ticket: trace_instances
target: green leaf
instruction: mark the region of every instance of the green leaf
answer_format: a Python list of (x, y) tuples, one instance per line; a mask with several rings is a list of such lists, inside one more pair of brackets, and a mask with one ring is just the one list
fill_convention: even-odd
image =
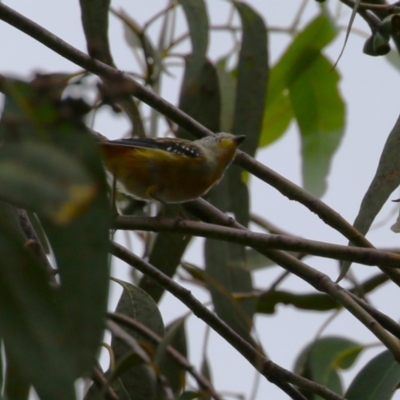
[[(191, 239), (191, 236), (167, 232), (162, 232), (157, 234), (156, 238), (153, 244), (149, 258), (149, 263), (157, 268), (169, 277), (173, 277), (181, 261), (181, 259)], [(151, 296), (155, 302), (159, 302), (165, 290), (164, 288), (156, 283), (146, 276), (143, 276), (140, 282), (139, 287)], [(170, 210), (165, 210), (163, 214), (172, 217), (174, 216)]]
[[(339, 394), (342, 394), (342, 385), (341, 380), (337, 372), (340, 367), (338, 360), (343, 359), (343, 354), (352, 351), (354, 356), (351, 361), (352, 363), (363, 348), (359, 343), (340, 337), (324, 337), (307, 346), (302, 352), (296, 361), (295, 372), (304, 375), (308, 375), (314, 381), (325, 386)], [(346, 368), (350, 362), (348, 358)]]
[(192, 44), (192, 54), (196, 60), (204, 59), (206, 55), (208, 46), (209, 26), (208, 17), (206, 7), (204, 0), (178, 0), (178, 2), (183, 8), (189, 28), (189, 32)]
[(24, 374), (17, 362), (14, 361), (11, 354), (7, 354), (6, 359), (5, 386), (4, 393), (8, 400), (28, 400), (31, 385), (24, 375)]
[[(83, 117), (90, 108), (81, 99), (60, 98), (62, 91), (57, 81), (37, 79), (31, 84), (10, 79), (2, 78), (0, 82), (0, 88), (7, 97), (0, 125), (0, 137), (5, 147), (26, 149), (29, 161), (41, 159), (38, 155), (47, 154), (48, 158), (56, 162), (52, 154), (65, 154), (65, 170), (76, 179), (75, 172), (80, 176), (81, 171), (85, 171), (95, 188), (95, 195), (83, 210), (79, 209), (75, 218), (64, 220), (64, 225), (48, 217), (43, 209), (32, 209), (38, 216), (51, 245), (59, 272), (61, 285), (57, 293), (57, 326), (60, 331), (54, 330), (58, 334), (57, 343), (62, 343), (63, 349), (68, 355), (59, 356), (64, 360), (63, 367), (70, 380), (74, 380), (91, 369), (95, 358), (104, 329), (104, 319), (107, 305), (108, 283), (108, 230), (110, 226), (110, 208), (108, 204), (104, 170), (98, 152), (97, 146), (82, 122)], [(42, 164), (38, 161), (39, 171), (53, 177), (52, 173), (62, 178), (63, 171), (45, 171), (46, 159)], [(46, 375), (45, 369), (35, 367), (40, 373)], [(70, 396), (72, 387), (61, 396)], [(39, 151), (30, 153), (32, 148)], [(18, 358), (14, 357), (16, 362), (20, 362)], [(53, 394), (53, 398), (61, 398)], [(43, 189), (39, 184), (37, 189)], [(55, 378), (54, 385), (58, 385)], [(49, 382), (53, 380), (46, 377)]]
[[(231, 132), (247, 136), (242, 149), (251, 155), (254, 155), (258, 144), (264, 106), (265, 94), (268, 76), (267, 33), (265, 25), (261, 17), (250, 6), (236, 1), (233, 5), (237, 8), (242, 24), (242, 40), (236, 76), (237, 81), (236, 88), (233, 127)], [(237, 292), (252, 292), (253, 288), (251, 276), (249, 272), (231, 265), (240, 263), (245, 265), (245, 247), (220, 242), (213, 240), (206, 240), (205, 248), (206, 270), (211, 280), (207, 281), (216, 311), (219, 316), (247, 340), (251, 340), (249, 335), (256, 303), (252, 298), (237, 304), (228, 293)], [(209, 198), (213, 205), (224, 211), (231, 211), (240, 223), (247, 226), (249, 219), (249, 198), (248, 189), (242, 177), (241, 170), (235, 166), (231, 166), (224, 180), (210, 192)]]
[[(55, 291), (51, 290), (45, 270), (39, 265), (34, 257), (24, 246), (24, 239), (21, 234), (13, 208), (5, 203), (0, 203), (0, 252), (2, 256), (0, 265), (0, 335), (3, 339), (6, 351), (11, 361), (11, 367), (16, 369), (21, 376), (24, 383), (32, 383), (42, 400), (61, 399), (70, 400), (74, 394), (73, 383), (75, 376), (74, 358), (69, 352), (64, 341), (64, 326), (62, 316)], [(62, 359), (63, 363), (58, 362)]]
[[(288, 128), (294, 116), (292, 107), (288, 93), (288, 91), (282, 91), (271, 101), (267, 96), (267, 106), (265, 110), (263, 121), (262, 134), (260, 139), (259, 147), (263, 147), (268, 145), (279, 139)], [(269, 76), (271, 81), (275, 80), (274, 73), (274, 68)]]
[(367, 363), (367, 365), (360, 371), (351, 384), (345, 396), (349, 400), (388, 400), (392, 398), (400, 382), (400, 366), (389, 351), (384, 351)]
[(27, 141), (22, 143), (7, 143), (0, 148), (0, 198), (6, 201), (24, 208), (34, 211), (57, 224), (66, 225), (90, 205), (98, 190), (96, 183), (90, 175), (88, 170), (74, 158), (64, 151), (46, 143), (36, 143)]
[[(195, 55), (190, 55), (185, 58), (185, 71), (179, 99), (179, 108), (214, 132), (219, 132), (220, 115), (221, 105), (220, 92), (217, 73), (215, 66), (205, 58), (200, 59)], [(193, 138), (191, 134), (179, 126), (178, 131), (178, 137), (189, 139)]]
[[(321, 52), (335, 37), (337, 32), (335, 27), (329, 16), (323, 13), (308, 24), (303, 31), (298, 34), (281, 58), (271, 70), (263, 122), (262, 133), (260, 140), (260, 147), (268, 145), (280, 137), (286, 130), (294, 114), (289, 96), (289, 89), (318, 58), (322, 57)], [(330, 68), (328, 68), (322, 76), (327, 77)], [(307, 114), (313, 110), (307, 110)]]
[(329, 171), (330, 161), (339, 144), (343, 134), (345, 119), (345, 107), (338, 90), (339, 75), (336, 70), (330, 71), (333, 65), (322, 55), (306, 68), (302, 73), (289, 87), (290, 100), (300, 130), (302, 141), (303, 171), (303, 184), (306, 189), (318, 196), (322, 196), (327, 186), (325, 179)]
[[(240, 303), (234, 300), (231, 293), (237, 292), (244, 293), (252, 290), (252, 285), (250, 273), (239, 268), (232, 267), (230, 263), (232, 259), (232, 247), (229, 247), (226, 243), (215, 240), (207, 239), (205, 243), (205, 262), (206, 268), (205, 281), (210, 292), (217, 315), (222, 319), (244, 338), (253, 344), (250, 333), (252, 326), (252, 317), (255, 310), (255, 302), (253, 299)], [(241, 246), (237, 246), (238, 251), (245, 248)], [(238, 259), (234, 259), (236, 263)]]
[[(391, 194), (400, 185), (400, 157), (398, 156), (400, 151), (400, 116), (389, 135), (384, 146), (375, 175), (361, 202), (360, 209), (353, 225), (361, 234), (365, 235), (369, 230), (375, 218)], [(341, 267), (341, 272), (338, 281), (345, 276), (351, 265), (349, 262), (344, 262)]]
[(89, 55), (94, 58), (99, 60), (109, 65), (114, 65), (110, 49), (108, 37), (108, 17), (110, 5), (110, 0), (98, 0), (94, 1), (90, 0), (80, 0), (82, 24), (84, 31)]
[(295, 294), (290, 292), (274, 290), (273, 291), (269, 291), (259, 297), (257, 304), (257, 313), (274, 314), (277, 305), (280, 304), (291, 305), (299, 309), (303, 310), (326, 311), (339, 308), (340, 306), (336, 301), (329, 296), (315, 293), (309, 294)]
[[(140, 322), (160, 336), (164, 336), (164, 327), (161, 315), (153, 299), (145, 292), (141, 289), (126, 282), (113, 278), (113, 280), (121, 284), (124, 289), (116, 309), (116, 312), (126, 315)], [(133, 361), (129, 370), (122, 372), (118, 379), (112, 385), (114, 389), (121, 398), (140, 400), (150, 400), (156, 397), (157, 385), (155, 371), (149, 365), (138, 362), (132, 355), (127, 361)], [(113, 337), (111, 345), (114, 352), (115, 358), (117, 363), (126, 358), (133, 351), (121, 339)], [(155, 345), (148, 338), (134, 330), (124, 328), (132, 337), (136, 339), (141, 346), (145, 348), (148, 353), (154, 355), (155, 351)]]
[(236, 79), (233, 74), (226, 70), (225, 63), (223, 59), (217, 63), (216, 68), (218, 78), (221, 101), (220, 131), (225, 132), (232, 132), (233, 128), (234, 113), (236, 92)]
[(242, 37), (237, 70), (236, 102), (235, 105), (234, 120), (232, 133), (238, 135), (246, 135), (246, 141), (242, 144), (241, 149), (252, 156), (255, 154), (259, 141), (260, 136), (264, 110), (264, 105), (267, 87), (269, 67), (268, 60), (268, 53), (267, 30), (264, 22), (261, 16), (247, 4), (234, 1), (234, 5), (239, 13), (242, 25)]
[(187, 345), (185, 327), (185, 318), (181, 318), (173, 322), (166, 328), (166, 333), (164, 339), (158, 346), (155, 361), (161, 372), (167, 379), (167, 380), (176, 398), (183, 389), (184, 389), (186, 380), (185, 378), (186, 374), (186, 370), (179, 364), (168, 354), (167, 349), (168, 346), (172, 346), (176, 350), (185, 357), (187, 357)]
[[(144, 291), (138, 287), (115, 278), (111, 278), (121, 285), (124, 289), (115, 311), (119, 313), (123, 314), (140, 322), (157, 334), (162, 337), (165, 331), (161, 314), (154, 300)], [(127, 330), (131, 336), (142, 342), (146, 342), (149, 347), (155, 349), (154, 343), (141, 334), (133, 330)], [(116, 357), (122, 353), (115, 351)]]
[[(299, 309), (305, 310), (324, 311), (334, 310), (340, 308), (340, 305), (328, 295), (317, 293), (297, 294), (285, 291), (273, 290), (261, 294), (258, 299), (257, 308), (257, 312), (261, 313), (270, 314), (275, 313), (276, 305), (280, 304), (280, 303), (293, 306)], [(356, 287), (352, 288), (349, 292), (356, 293), (361, 293), (365, 294), (369, 293), (389, 280), (384, 274), (377, 274)]]

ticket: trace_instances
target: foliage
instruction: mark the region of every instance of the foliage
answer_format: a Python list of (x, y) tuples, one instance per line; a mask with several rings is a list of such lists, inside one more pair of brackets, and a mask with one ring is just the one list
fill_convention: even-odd
[[(325, 193), (331, 161), (345, 133), (346, 107), (339, 89), (340, 74), (323, 51), (338, 36), (338, 22), (326, 6), (318, 5), (318, 13), (303, 26), (298, 25), (303, 6), (290, 30), (290, 43), (275, 64), (269, 62), (268, 36), (274, 34), (257, 10), (244, 1), (231, 1), (231, 14), (237, 16), (238, 27), (230, 17), (222, 29), (232, 34), (232, 48), (217, 57), (209, 57), (210, 36), (215, 30), (208, 15), (208, 3), (203, 0), (172, 0), (148, 21), (138, 21), (126, 12), (110, 9), (123, 25), (126, 42), (140, 61), (141, 69), (129, 75), (116, 70), (108, 40), (109, 1), (81, 0), (82, 21), (89, 57), (0, 3), (0, 18), (84, 69), (85, 73), (37, 75), (31, 82), (0, 76), (0, 88), (5, 100), (0, 123), (0, 336), (3, 346), (0, 362), (0, 398), (11, 400), (27, 399), (32, 386), (41, 399), (75, 399), (75, 380), (88, 377), (91, 382), (84, 399), (223, 399), (212, 383), (213, 358), (207, 355), (205, 340), (200, 372), (188, 360), (188, 344), (193, 338), (186, 328), (187, 313), (165, 327), (158, 305), (165, 291), (169, 291), (248, 360), (258, 372), (293, 399), (390, 399), (400, 383), (400, 326), (368, 302), (365, 296), (388, 282), (400, 286), (400, 255), (376, 250), (364, 237), (380, 209), (400, 182), (398, 122), (388, 137), (377, 171), (363, 201), (353, 227), (319, 199)], [(222, 181), (203, 199), (182, 205), (189, 220), (176, 217), (174, 208), (163, 205), (157, 208), (158, 218), (149, 217), (151, 206), (120, 195), (122, 216), (112, 215), (107, 184), (96, 142), (96, 133), (89, 128), (88, 115), (95, 118), (98, 110), (108, 107), (130, 121), (130, 135), (157, 137), (167, 125), (169, 135), (187, 139), (221, 131), (246, 135), (246, 141)], [(321, 337), (321, 330), (298, 356), (292, 373), (267, 358), (253, 330), (255, 317), (277, 313), (280, 305), (289, 305), (308, 312), (347, 312), (369, 329), (386, 350), (365, 364), (346, 390), (340, 372), (351, 367), (368, 346), (346, 337)], [(347, 247), (290, 236), (250, 211), (249, 173), (276, 188), (282, 194), (301, 203), (355, 246)], [(268, 146), (283, 136), (294, 121), (301, 136), (303, 190), (253, 159), (258, 149)], [(368, 55), (384, 55), (390, 50), (389, 39), (399, 46), (400, 15), (396, 7), (358, 4), (356, 11), (372, 28), (363, 51)], [(305, 262), (310, 255), (343, 261), (341, 278), (345, 277), (352, 262), (378, 266), (381, 272), (347, 290)], [(169, 63), (184, 40), (191, 42), (191, 52), (182, 56), (184, 68), (177, 108), (160, 97), (163, 77), (169, 73)], [(145, 249), (140, 257), (112, 240), (113, 230), (132, 230)], [(265, 268), (283, 268), (284, 273), (269, 289), (259, 290), (253, 283), (253, 271)], [(179, 274), (209, 293), (214, 314), (174, 280)], [(132, 283), (109, 277), (110, 253), (133, 267)], [(185, 261), (185, 253), (191, 241), (204, 236), (204, 269)], [(292, 273), (314, 288), (308, 293), (295, 293), (280, 289), (279, 284)], [(107, 312), (109, 278), (124, 288), (115, 311)], [(188, 29), (178, 38), (174, 33), (177, 13), (183, 12)], [(105, 372), (97, 361), (102, 346), (108, 350), (110, 362)], [(157, 46), (148, 29), (161, 20)], [(98, 94), (93, 105), (87, 101), (88, 86)], [(257, 234), (248, 228), (252, 221), (265, 233)], [(105, 330), (111, 334), (111, 344), (101, 343)]]

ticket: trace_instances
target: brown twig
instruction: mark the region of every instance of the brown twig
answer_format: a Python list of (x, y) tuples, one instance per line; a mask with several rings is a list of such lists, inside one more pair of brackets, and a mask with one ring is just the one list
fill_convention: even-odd
[(114, 225), (114, 229), (131, 230), (139, 230), (161, 232), (163, 231), (181, 233), (196, 236), (204, 237), (226, 241), (253, 247), (261, 247), (265, 249), (274, 249), (296, 251), (313, 255), (341, 260), (346, 260), (372, 266), (380, 264), (386, 267), (400, 268), (400, 255), (396, 254), (383, 252), (379, 250), (373, 249), (357, 248), (310, 240), (289, 236), (257, 233), (247, 230), (194, 221), (159, 217), (139, 217), (117, 216)]

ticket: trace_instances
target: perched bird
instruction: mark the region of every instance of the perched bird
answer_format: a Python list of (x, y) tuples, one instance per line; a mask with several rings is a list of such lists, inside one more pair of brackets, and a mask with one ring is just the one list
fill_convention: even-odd
[(163, 203), (183, 203), (197, 198), (207, 193), (222, 177), (226, 169), (232, 161), (239, 146), (246, 136), (236, 136), (226, 133), (220, 133), (213, 136), (208, 136), (198, 140), (192, 141), (174, 138), (160, 138), (156, 139), (144, 138), (134, 138), (100, 142), (101, 150), (104, 156), (105, 165), (109, 173), (115, 181), (116, 190), (140, 200), (157, 200)]

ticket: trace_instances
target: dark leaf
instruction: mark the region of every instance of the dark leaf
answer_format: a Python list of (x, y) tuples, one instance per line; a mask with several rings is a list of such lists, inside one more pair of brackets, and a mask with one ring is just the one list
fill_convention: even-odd
[[(173, 277), (181, 261), (181, 259), (191, 239), (191, 236), (167, 232), (162, 232), (157, 234), (157, 236), (153, 244), (149, 259), (149, 263), (160, 270), (169, 277)], [(165, 290), (165, 289), (146, 276), (141, 279), (139, 287), (151, 296), (155, 302), (159, 302)], [(173, 216), (171, 210), (165, 210), (166, 215)]]
[(187, 345), (185, 327), (185, 319), (182, 318), (170, 324), (166, 329), (165, 337), (158, 347), (155, 361), (161, 372), (167, 379), (167, 380), (176, 398), (183, 389), (184, 389), (186, 381), (185, 377), (186, 375), (186, 370), (173, 359), (167, 352), (167, 346), (171, 346), (184, 356), (187, 357)]
[[(11, 206), (1, 202), (0, 207), (0, 252), (2, 256), (0, 264), (0, 273), (2, 277), (0, 281), (0, 334), (3, 339), (7, 354), (10, 360), (10, 365), (21, 377), (22, 386), (32, 383), (42, 399), (71, 399), (74, 393), (73, 382), (76, 377), (75, 372), (75, 360), (64, 343), (64, 326), (62, 316), (55, 292), (50, 288), (45, 270), (37, 262), (24, 246), (24, 240), (17, 224), (16, 216)], [(8, 384), (15, 375), (7, 376)], [(14, 388), (8, 385), (8, 390), (14, 393)], [(62, 359), (63, 363), (58, 362)]]
[(81, 13), (82, 23), (85, 35), (89, 55), (94, 58), (99, 60), (109, 65), (114, 65), (110, 49), (108, 37), (108, 17), (110, 4), (110, 0), (80, 0)]
[[(141, 359), (132, 354), (132, 350), (121, 339), (112, 337), (112, 346), (117, 364), (124, 360), (125, 361), (118, 373), (121, 373), (117, 379), (113, 381), (112, 386), (120, 397), (123, 393), (123, 398), (129, 399), (148, 400), (155, 398), (157, 390), (157, 384), (155, 372), (152, 367), (141, 362)], [(140, 322), (156, 333), (160, 336), (164, 336), (164, 327), (161, 315), (156, 305), (150, 296), (145, 292), (139, 288), (128, 283), (112, 278), (122, 285), (124, 289), (116, 309), (116, 312), (126, 315)], [(131, 336), (137, 340), (139, 345), (153, 358), (155, 353), (155, 348), (154, 344), (138, 332), (124, 328)], [(127, 371), (126, 367), (131, 367)]]
[(390, 400), (393, 396), (400, 382), (400, 367), (397, 361), (395, 361), (392, 355), (389, 351), (384, 351), (367, 363), (354, 379), (346, 393), (345, 397), (349, 400)]
[(183, 8), (189, 28), (189, 32), (192, 44), (192, 56), (198, 61), (203, 60), (206, 56), (208, 46), (209, 26), (206, 6), (204, 0), (178, 0), (178, 2)]
[[(367, 191), (361, 203), (360, 209), (353, 225), (358, 231), (365, 235), (369, 230), (375, 218), (391, 194), (400, 184), (400, 160), (399, 156), (400, 148), (400, 117), (396, 123), (389, 135), (386, 142), (380, 158), (377, 170)], [(351, 263), (345, 261), (342, 265), (339, 280), (345, 276), (350, 267)]]
[(240, 148), (253, 157), (258, 146), (261, 131), (268, 78), (269, 67), (268, 60), (268, 53), (267, 30), (264, 22), (261, 16), (257, 13), (247, 4), (240, 2), (233, 2), (238, 11), (242, 22), (242, 38), (237, 71), (237, 83), (236, 94), (235, 115), (232, 134), (246, 135), (246, 139)]
[[(304, 375), (308, 375), (314, 381), (325, 386), (339, 394), (342, 394), (342, 385), (341, 380), (337, 372), (340, 367), (340, 362), (337, 360), (342, 360), (344, 354), (348, 355), (351, 350), (354, 356), (352, 359), (348, 358), (345, 366), (348, 368), (363, 349), (363, 346), (353, 341), (339, 337), (325, 337), (318, 340), (305, 348), (297, 359), (295, 367), (295, 372)], [(319, 395), (317, 398), (320, 399)]]
[[(38, 216), (51, 245), (59, 272), (61, 284), (57, 292), (57, 327), (53, 335), (63, 335), (57, 339), (57, 343), (62, 343), (63, 349), (67, 354), (64, 364), (65, 373), (70, 374), (69, 379), (76, 379), (91, 369), (103, 332), (108, 290), (108, 229), (110, 225), (110, 214), (106, 192), (106, 185), (103, 167), (100, 160), (97, 147), (82, 121), (89, 108), (82, 100), (69, 98), (59, 99), (60, 91), (53, 91), (49, 81), (36, 80), (33, 84), (2, 78), (0, 83), (1, 89), (6, 96), (6, 100), (0, 127), (0, 135), (5, 147), (14, 148), (18, 147), (29, 154), (28, 160), (38, 159), (36, 171), (49, 177), (56, 175), (63, 181), (65, 174), (76, 184), (90, 180), (96, 195), (85, 204), (85, 208), (79, 207), (73, 218), (63, 220), (64, 225), (60, 225), (58, 221), (48, 217), (44, 209), (32, 209)], [(35, 151), (55, 162), (54, 154), (60, 154), (66, 165), (59, 167), (61, 171), (45, 171), (46, 159), (41, 162)], [(44, 188), (39, 185), (34, 189), (43, 192)], [(63, 200), (67, 207), (68, 212), (68, 200)], [(67, 390), (63, 396), (69, 395)]]

